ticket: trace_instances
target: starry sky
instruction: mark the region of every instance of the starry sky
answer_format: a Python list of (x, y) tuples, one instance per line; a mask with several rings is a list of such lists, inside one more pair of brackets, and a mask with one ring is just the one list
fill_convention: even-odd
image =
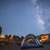
[(35, 33), (33, 34), (38, 35), (44, 33), (49, 33), (50, 31), (50, 0), (0, 0), (0, 24), (2, 27), (4, 35), (5, 34), (13, 34), (17, 35), (18, 33), (19, 36), (24, 35), (24, 36), (30, 33)]

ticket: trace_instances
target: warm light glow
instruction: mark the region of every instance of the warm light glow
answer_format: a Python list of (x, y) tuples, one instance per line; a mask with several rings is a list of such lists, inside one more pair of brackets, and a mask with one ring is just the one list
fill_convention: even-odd
[(0, 35), (0, 38), (5, 38), (5, 36), (4, 35)]
[(5, 37), (4, 35), (0, 35), (0, 41), (4, 41)]
[(43, 42), (49, 41), (48, 40), (48, 35), (45, 35), (41, 36), (41, 37), (40, 41)]

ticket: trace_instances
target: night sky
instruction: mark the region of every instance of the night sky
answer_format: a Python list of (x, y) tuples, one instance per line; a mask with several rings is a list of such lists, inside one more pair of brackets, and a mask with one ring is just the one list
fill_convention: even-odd
[[(50, 32), (50, 0), (0, 0), (0, 24), (2, 26), (3, 29), (3, 32), (4, 34), (15, 34), (16, 36), (17, 34), (20, 36), (22, 35), (24, 35), (24, 36), (30, 33), (34, 33), (35, 35), (38, 35), (43, 33), (49, 33)], [(18, 33), (19, 33), (19, 34)]]

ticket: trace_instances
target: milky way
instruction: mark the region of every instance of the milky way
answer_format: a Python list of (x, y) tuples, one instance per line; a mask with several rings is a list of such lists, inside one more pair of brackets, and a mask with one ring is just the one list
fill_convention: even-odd
[(38, 31), (42, 32), (46, 32), (46, 33), (50, 32), (49, 29), (50, 31), (50, 9), (49, 11), (50, 7), (49, 4), (50, 6), (50, 0), (32, 0), (33, 5), (35, 6), (35, 11), (36, 9), (35, 14), (36, 12), (35, 16), (34, 14), (36, 23), (38, 30)]

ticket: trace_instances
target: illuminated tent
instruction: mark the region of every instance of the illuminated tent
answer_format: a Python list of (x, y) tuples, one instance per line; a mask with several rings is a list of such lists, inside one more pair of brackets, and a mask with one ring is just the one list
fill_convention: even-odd
[(35, 38), (37, 37), (33, 34), (29, 34), (27, 35), (26, 35), (21, 44), (21, 45), (26, 44), (33, 44), (33, 40), (37, 39)]
[(49, 39), (49, 38), (48, 34), (44, 34), (40, 35), (40, 42), (44, 43), (48, 41)]

